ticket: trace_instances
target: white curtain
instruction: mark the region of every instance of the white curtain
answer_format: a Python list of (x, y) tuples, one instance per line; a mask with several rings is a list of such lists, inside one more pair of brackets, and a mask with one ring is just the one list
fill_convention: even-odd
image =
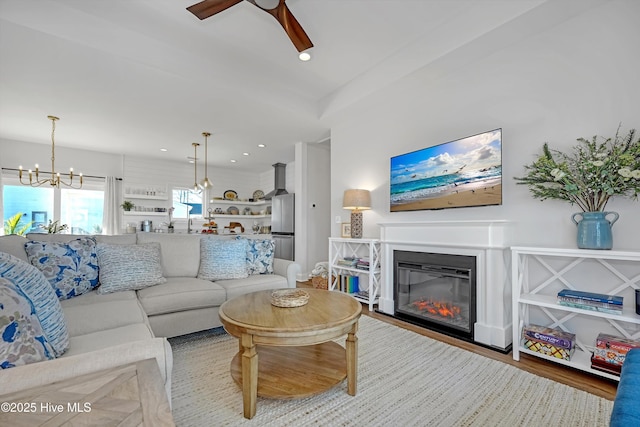
[(108, 235), (120, 234), (122, 229), (121, 222), (121, 217), (119, 208), (121, 201), (121, 182), (115, 177), (110, 176), (105, 178), (105, 186), (104, 197), (102, 233)]

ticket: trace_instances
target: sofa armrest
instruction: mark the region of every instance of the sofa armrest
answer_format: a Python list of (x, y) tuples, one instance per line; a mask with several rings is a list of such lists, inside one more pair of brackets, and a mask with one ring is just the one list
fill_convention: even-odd
[(622, 368), (621, 375), (611, 415), (610, 423), (610, 427), (635, 426), (640, 425), (640, 405), (637, 400), (640, 395), (640, 349), (632, 349), (627, 354)]
[(171, 379), (173, 367), (173, 357), (170, 345), (166, 338), (154, 338), (152, 339), (130, 342), (102, 349), (67, 357), (63, 356), (59, 358), (5, 369), (0, 372), (0, 395), (9, 394), (86, 374), (92, 373), (148, 359), (155, 358), (158, 364), (169, 402), (171, 403)]
[(301, 270), (301, 266), (293, 261), (276, 258), (274, 258), (273, 267), (275, 275), (276, 274), (283, 276), (287, 278), (287, 283), (289, 288), (296, 288), (297, 277)]

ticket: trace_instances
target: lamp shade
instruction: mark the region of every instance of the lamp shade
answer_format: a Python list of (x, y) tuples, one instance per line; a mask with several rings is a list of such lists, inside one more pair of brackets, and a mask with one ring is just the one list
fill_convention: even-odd
[(348, 189), (350, 190), (345, 190), (343, 198), (343, 209), (360, 210), (371, 209), (371, 196), (369, 190), (359, 189)]

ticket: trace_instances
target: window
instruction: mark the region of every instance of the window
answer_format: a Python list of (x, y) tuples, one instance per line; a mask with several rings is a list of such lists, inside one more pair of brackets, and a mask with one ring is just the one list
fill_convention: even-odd
[(22, 218), (14, 230), (7, 231), (7, 233), (14, 232), (23, 229), (23, 227), (28, 226), (22, 234), (33, 232), (41, 232), (44, 230), (39, 226), (46, 226), (49, 219), (54, 217), (54, 193), (51, 188), (35, 187), (37, 188), (20, 185), (4, 185), (3, 190), (3, 212), (4, 214), (3, 223), (17, 214), (21, 212)]
[(184, 189), (174, 188), (172, 191), (172, 196), (174, 211), (173, 218), (180, 219), (185, 219), (189, 216), (201, 216), (203, 208), (202, 194), (198, 194), (188, 189)]
[(61, 215), (59, 216), (61, 224), (68, 224), (71, 234), (101, 234), (102, 228), (104, 191), (77, 189), (61, 189)]
[(104, 190), (104, 184), (100, 181), (85, 180), (82, 189), (39, 187), (31, 187), (20, 184), (17, 177), (3, 176), (3, 222), (21, 212), (22, 218), (16, 230), (28, 224), (26, 233), (35, 232), (46, 232), (46, 227), (50, 221), (58, 221), (59, 225), (67, 224), (70, 234), (100, 234), (102, 229)]

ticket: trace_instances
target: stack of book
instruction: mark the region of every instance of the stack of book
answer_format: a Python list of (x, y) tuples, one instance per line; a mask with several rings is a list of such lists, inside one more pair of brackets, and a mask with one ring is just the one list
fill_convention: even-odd
[(340, 291), (348, 293), (357, 293), (359, 290), (359, 277), (354, 275), (339, 275), (340, 285)]
[(522, 338), (522, 346), (530, 350), (552, 357), (566, 360), (570, 360), (575, 350), (575, 334), (563, 331), (559, 329), (551, 328), (531, 324), (523, 327)]
[(370, 262), (368, 257), (363, 257), (365, 258), (361, 258), (357, 261), (356, 268), (358, 269), (365, 270), (369, 270), (370, 268)]
[(620, 376), (620, 372), (628, 351), (634, 348), (640, 348), (640, 341), (618, 337), (606, 334), (600, 333), (596, 340), (596, 347), (591, 358), (591, 368)]
[(558, 303), (561, 305), (588, 310), (604, 312), (611, 314), (622, 314), (623, 304), (623, 296), (617, 296), (587, 292), (568, 289), (563, 289), (558, 294)]
[(337, 265), (345, 267), (351, 267), (355, 268), (356, 267), (359, 260), (359, 258), (355, 257), (346, 257), (337, 261)]

